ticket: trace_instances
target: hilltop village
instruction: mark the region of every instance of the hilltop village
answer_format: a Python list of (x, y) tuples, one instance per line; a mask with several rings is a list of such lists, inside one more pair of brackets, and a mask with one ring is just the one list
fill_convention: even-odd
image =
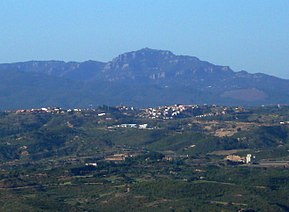
[[(242, 120), (243, 118), (252, 114), (254, 109), (246, 109), (240, 106), (234, 107), (211, 105), (187, 105), (177, 104), (179, 105), (163, 106), (152, 108), (147, 108), (141, 109), (133, 107), (125, 106), (110, 107), (105, 105), (97, 108), (90, 108), (84, 109), (80, 108), (70, 109), (65, 109), (58, 107), (51, 107), (35, 109), (25, 109), (13, 111), (5, 111), (9, 113), (22, 114), (49, 114), (74, 115), (90, 117), (95, 117), (99, 126), (104, 127), (110, 130), (121, 128), (144, 130), (161, 130), (167, 128), (168, 123), (164, 122), (171, 120), (174, 125), (176, 132), (181, 133), (189, 129), (201, 129), (202, 133), (219, 137), (230, 137), (241, 131), (247, 131), (257, 126), (284, 125), (288, 124), (289, 122), (282, 117), (271, 119), (270, 121), (266, 120), (254, 122), (255, 121)], [(128, 158), (131, 158), (150, 152), (143, 149), (140, 151), (128, 146), (121, 146), (121, 150), (117, 149), (104, 155), (102, 160), (115, 162), (124, 161)], [(255, 156), (249, 152), (242, 156), (234, 154), (228, 154), (233, 151), (229, 150), (227, 155), (225, 150), (223, 160), (231, 164), (256, 164)], [(173, 151), (163, 152), (163, 159), (171, 161), (177, 159), (190, 157), (188, 155), (180, 154)], [(184, 150), (195, 148), (195, 143), (184, 148)], [(73, 128), (74, 124), (67, 120), (67, 126)], [(237, 141), (246, 140), (246, 137), (236, 137)], [(176, 125), (172, 120), (179, 120), (183, 122)], [(24, 147), (25, 151), (22, 155), (28, 154), (27, 147)], [(273, 107), (274, 108), (281, 109), (280, 105)], [(87, 164), (97, 164), (97, 162)]]
[[(138, 109), (134, 107), (122, 106), (113, 107), (107, 106), (103, 106), (96, 109), (88, 108), (90, 109), (83, 109), (79, 108), (71, 109), (65, 109), (58, 107), (52, 107), (33, 109), (24, 109), (14, 111), (18, 114), (21, 113), (42, 113), (63, 114), (68, 113), (88, 111), (99, 112), (97, 116), (104, 116), (107, 114), (104, 112), (100, 112), (103, 111), (109, 112), (109, 108), (113, 111), (117, 110), (127, 115), (132, 114), (137, 114), (138, 117), (153, 119), (169, 119), (189, 117), (194, 117), (198, 118), (212, 116), (219, 116), (228, 114), (241, 113), (247, 112), (243, 107), (232, 107), (212, 105), (213, 106), (205, 105), (187, 105), (177, 104), (179, 105), (163, 106), (154, 108), (150, 108)], [(8, 112), (14, 112), (12, 111), (5, 111)]]

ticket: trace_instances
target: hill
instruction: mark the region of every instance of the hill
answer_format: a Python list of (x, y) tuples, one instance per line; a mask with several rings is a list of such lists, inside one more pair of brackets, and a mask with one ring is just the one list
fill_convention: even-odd
[[(277, 107), (275, 106), (246, 109), (233, 107), (201, 105), (174, 105), (139, 110), (128, 107), (100, 107), (92, 109), (82, 109), (68, 110), (56, 108), (47, 108), (4, 112), (0, 112), (0, 188), (1, 192), (0, 211), (120, 211), (211, 211), (288, 211), (289, 177), (289, 135), (288, 106)], [(230, 131), (234, 133), (223, 136), (216, 132)], [(154, 116), (148, 116), (151, 111), (155, 111)], [(245, 157), (252, 159), (244, 161), (240, 160)], [(172, 112), (179, 112), (176, 117)]]

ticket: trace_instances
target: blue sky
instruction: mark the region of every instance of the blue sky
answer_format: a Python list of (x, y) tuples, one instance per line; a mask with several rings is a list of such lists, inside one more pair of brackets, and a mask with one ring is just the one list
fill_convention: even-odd
[(108, 61), (122, 53), (147, 47), (157, 49), (169, 50), (176, 54), (191, 55), (216, 64), (227, 65), (236, 71), (245, 70), (252, 73), (261, 72), (289, 79), (289, 0), (283, 0), (146, 0), (140, 1), (130, 0), (6, 0), (0, 2), (0, 63), (33, 60), (49, 60), (80, 61), (91, 60)]

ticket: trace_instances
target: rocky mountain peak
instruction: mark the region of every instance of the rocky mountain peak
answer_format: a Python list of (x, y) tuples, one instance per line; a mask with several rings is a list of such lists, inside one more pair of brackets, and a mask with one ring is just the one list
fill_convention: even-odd
[(201, 61), (196, 57), (190, 56), (176, 55), (169, 51), (165, 50), (157, 50), (148, 48), (144, 48), (139, 50), (125, 53), (120, 55), (112, 60), (113, 61), (107, 63), (102, 71), (105, 75), (104, 78), (110, 81), (123, 80), (130, 79), (137, 80), (135, 79), (144, 80), (160, 80), (164, 81), (165, 79), (169, 80), (182, 79), (188, 81), (193, 79), (195, 80), (206, 77), (208, 75), (230, 75), (234, 73), (228, 66), (218, 66), (205, 61)]
[(111, 63), (125, 63), (132, 62), (137, 60), (137, 62), (151, 61), (164, 60), (168, 60), (173, 58), (177, 56), (172, 53), (173, 52), (168, 51), (151, 49), (149, 48), (145, 48), (135, 51), (133, 51), (121, 54), (117, 57), (112, 60)]

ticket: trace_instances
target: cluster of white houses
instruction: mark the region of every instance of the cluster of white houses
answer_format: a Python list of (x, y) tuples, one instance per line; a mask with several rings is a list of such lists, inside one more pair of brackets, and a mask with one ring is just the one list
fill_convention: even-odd
[(59, 107), (49, 107), (45, 108), (33, 109), (28, 109), (16, 110), (16, 113), (63, 113), (61, 114), (68, 112), (80, 112), (83, 110), (81, 109), (70, 109), (66, 110)]
[[(214, 105), (210, 106), (206, 105), (185, 105), (179, 104), (177, 105), (167, 106), (163, 106), (155, 108), (149, 108), (143, 109), (143, 111), (140, 116), (144, 118), (157, 119), (172, 119), (177, 117), (185, 113), (191, 115), (196, 113), (192, 112), (198, 110), (198, 113), (202, 113), (202, 109), (207, 112), (203, 114), (195, 115), (195, 117), (202, 118), (202, 117), (215, 116), (224, 115), (230, 113), (238, 113), (243, 112), (246, 110), (242, 107), (238, 107), (232, 108)], [(208, 112), (208, 109), (209, 109), (210, 112)]]
[(153, 119), (172, 119), (177, 116), (181, 114), (183, 112), (190, 109), (194, 109), (200, 107), (197, 105), (173, 105), (171, 106), (163, 106), (156, 108), (149, 108), (143, 109), (143, 114), (142, 112), (141, 117)]

